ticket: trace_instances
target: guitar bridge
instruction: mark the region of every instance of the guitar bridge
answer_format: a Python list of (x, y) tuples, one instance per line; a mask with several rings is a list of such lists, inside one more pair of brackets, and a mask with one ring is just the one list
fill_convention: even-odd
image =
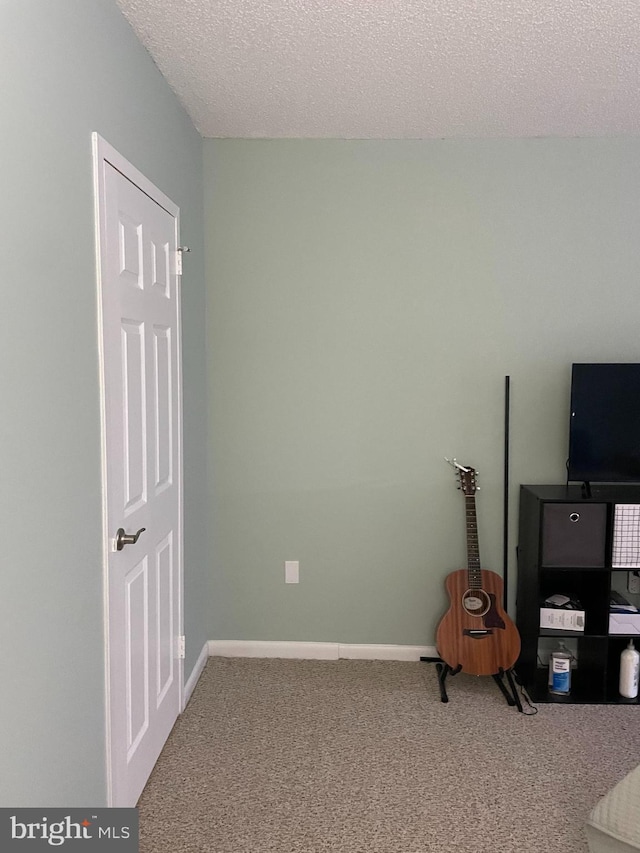
[(464, 629), (463, 634), (474, 638), (478, 638), (489, 635), (493, 635), (493, 631), (490, 629)]

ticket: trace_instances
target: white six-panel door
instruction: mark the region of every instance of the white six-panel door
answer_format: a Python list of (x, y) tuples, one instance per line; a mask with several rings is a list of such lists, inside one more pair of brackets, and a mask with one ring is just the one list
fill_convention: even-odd
[[(104, 443), (108, 731), (108, 755), (111, 806), (134, 806), (181, 709), (182, 668), (179, 653), (182, 581), (179, 281), (176, 271), (178, 228), (178, 208), (99, 138), (95, 137), (99, 247)], [(116, 535), (119, 529), (132, 538), (141, 530), (138, 539), (117, 550)]]

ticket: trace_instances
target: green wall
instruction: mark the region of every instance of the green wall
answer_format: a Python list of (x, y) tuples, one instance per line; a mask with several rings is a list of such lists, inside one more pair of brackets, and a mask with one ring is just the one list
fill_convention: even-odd
[[(570, 366), (573, 361), (639, 361), (640, 298), (640, 140), (529, 140), (488, 141), (204, 140), (208, 306), (212, 521), (217, 550), (210, 638), (417, 644), (433, 644), (435, 624), (447, 605), (442, 581), (449, 571), (465, 566), (464, 505), (444, 456), (455, 456), (479, 469), (478, 518), (483, 566), (502, 570), (503, 391), (505, 374), (512, 380), (511, 580), (515, 581), (517, 486), (523, 482), (564, 482), (567, 445)], [(300, 559), (300, 585), (284, 585), (283, 560)]]
[(187, 677), (208, 636), (206, 480), (202, 455), (206, 443), (204, 281), (202, 214), (202, 142), (182, 108), (112, 0), (9, 0), (0, 7), (0, 86), (2, 198), (2, 309), (0, 313), (0, 463), (0, 513), (2, 536), (0, 614), (2, 704), (0, 708), (0, 806), (102, 805), (106, 796), (105, 759), (100, 432), (91, 132), (96, 130), (181, 207), (182, 238), (194, 251), (185, 260), (183, 312), (184, 344)]

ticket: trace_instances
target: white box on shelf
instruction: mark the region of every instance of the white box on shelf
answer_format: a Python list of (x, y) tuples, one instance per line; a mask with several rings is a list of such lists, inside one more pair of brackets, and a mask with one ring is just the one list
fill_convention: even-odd
[(542, 607), (540, 610), (540, 627), (545, 628), (569, 631), (584, 632), (585, 626), (585, 611), (556, 608), (548, 608)]
[(636, 613), (626, 612), (622, 613), (617, 612), (615, 613), (610, 613), (609, 620), (609, 634), (636, 635), (640, 635), (640, 613)]

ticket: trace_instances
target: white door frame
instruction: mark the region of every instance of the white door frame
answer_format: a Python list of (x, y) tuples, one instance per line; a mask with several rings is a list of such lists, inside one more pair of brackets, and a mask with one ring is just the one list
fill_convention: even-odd
[[(108, 530), (107, 517), (107, 462), (109, 447), (105, 401), (105, 355), (103, 343), (103, 300), (105, 295), (103, 285), (106, 278), (106, 260), (100, 247), (106, 245), (105, 219), (100, 210), (105, 188), (103, 163), (106, 161), (176, 219), (176, 246), (180, 245), (180, 208), (98, 134), (94, 132), (92, 136), (95, 213), (95, 228), (97, 271), (97, 303), (100, 397), (103, 531), (102, 538), (103, 568), (103, 605), (105, 660), (105, 714), (106, 722), (105, 743), (107, 778), (107, 806), (113, 806), (112, 728), (111, 715), (109, 613), (109, 583), (108, 568), (109, 554), (113, 547), (113, 531)], [(179, 635), (184, 635), (184, 595), (183, 444), (182, 347), (181, 320), (181, 275), (176, 275), (177, 317), (178, 407), (178, 520), (179, 542), (176, 551), (178, 566), (178, 589)], [(180, 655), (177, 660), (180, 712), (184, 711), (184, 661)]]

